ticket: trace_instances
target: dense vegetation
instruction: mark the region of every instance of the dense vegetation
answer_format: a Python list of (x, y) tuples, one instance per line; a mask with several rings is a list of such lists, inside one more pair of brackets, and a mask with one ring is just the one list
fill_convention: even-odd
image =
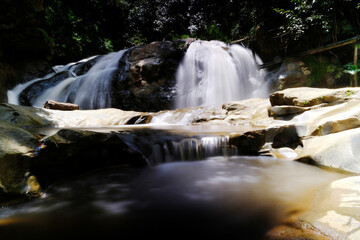
[(315, 47), (353, 37), (359, 34), (360, 24), (360, 3), (356, 0), (247, 0), (243, 1), (233, 0), (106, 0), (44, 0), (46, 21), (44, 27), (55, 44), (56, 55), (65, 60), (122, 49), (134, 45), (159, 40), (170, 40), (188, 37), (204, 39), (216, 39), (228, 42), (246, 37), (249, 43), (253, 40), (257, 30), (261, 29), (277, 47), (285, 54)]
[[(17, 84), (45, 74), (52, 65), (63, 64), (90, 56), (119, 50), (140, 44), (160, 40), (171, 40), (190, 37), (208, 40), (215, 39), (227, 42), (243, 39), (241, 43), (248, 46), (261, 56), (264, 62), (270, 63), (277, 59), (283, 59), (303, 51), (359, 36), (360, 24), (360, 4), (358, 0), (161, 0), (1, 0), (0, 17), (0, 100), (5, 100), (6, 90), (12, 88)], [(331, 74), (338, 83), (346, 71), (352, 74), (360, 69), (353, 64), (354, 44), (327, 53), (314, 55), (305, 61), (312, 69), (314, 78), (308, 85), (313, 86), (322, 83), (323, 76)], [(345, 78), (344, 83), (348, 84), (349, 80)]]

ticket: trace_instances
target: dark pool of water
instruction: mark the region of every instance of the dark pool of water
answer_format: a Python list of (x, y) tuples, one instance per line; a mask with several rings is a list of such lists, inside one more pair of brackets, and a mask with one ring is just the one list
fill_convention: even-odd
[(84, 175), (75, 179), (53, 185), (45, 193), (43, 198), (16, 205), (4, 206), (0, 209), (0, 239), (127, 239), (138, 237), (170, 239), (177, 238), (204, 238), (213, 237), (247, 239), (261, 239), (264, 234), (281, 220), (287, 213), (308, 208), (317, 188), (341, 177), (339, 174), (327, 172), (318, 168), (300, 163), (285, 161), (264, 157), (213, 157), (202, 161), (165, 163), (157, 166), (139, 169), (125, 166), (112, 167)]

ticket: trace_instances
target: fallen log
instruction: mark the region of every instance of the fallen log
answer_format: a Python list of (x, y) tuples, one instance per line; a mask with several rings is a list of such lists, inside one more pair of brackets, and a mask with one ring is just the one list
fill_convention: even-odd
[(76, 104), (69, 103), (57, 102), (53, 100), (49, 100), (45, 102), (44, 107), (44, 108), (49, 109), (59, 110), (68, 111), (75, 110), (79, 110), (79, 106)]

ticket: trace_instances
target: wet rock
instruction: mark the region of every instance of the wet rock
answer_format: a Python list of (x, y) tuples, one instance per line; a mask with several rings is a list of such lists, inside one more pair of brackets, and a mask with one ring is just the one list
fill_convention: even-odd
[[(108, 125), (125, 124), (132, 119), (137, 118), (141, 118), (142, 114), (134, 112), (127, 112), (115, 109), (110, 109), (86, 111), (71, 114), (61, 111), (12, 105), (10, 104), (0, 104), (0, 193), (29, 195), (39, 195), (43, 189), (44, 185), (39, 183), (38, 180), (44, 181), (41, 174), (33, 169), (41, 169), (51, 175), (50, 169), (54, 170), (53, 175), (57, 176), (64, 174), (67, 176), (75, 176), (70, 174), (66, 175), (67, 170), (71, 168), (71, 164), (75, 165), (83, 171), (92, 167), (104, 166), (98, 162), (108, 153), (112, 151), (112, 156), (115, 156), (114, 152), (123, 149), (122, 155), (125, 156), (131, 152), (128, 148), (124, 148), (123, 140), (119, 140), (114, 143), (110, 141), (111, 137), (110, 133), (97, 134), (92, 132), (78, 132), (74, 131), (70, 133), (65, 131), (57, 135), (58, 129), (52, 127), (64, 126), (70, 127), (103, 126)], [(63, 160), (68, 158), (72, 159), (72, 163), (66, 162), (67, 166), (62, 165), (63, 172), (58, 168), (57, 161)], [(48, 146), (42, 142), (44, 136), (50, 144), (48, 150), (44, 150)], [(42, 151), (46, 152), (50, 150), (51, 154), (44, 156), (44, 154), (38, 155)], [(91, 159), (95, 162), (100, 165), (91, 165)], [(86, 161), (79, 165), (80, 160)], [(132, 159), (134, 156), (130, 156), (126, 159)], [(49, 139), (48, 136), (56, 135)]]
[(285, 224), (277, 226), (267, 233), (263, 239), (264, 240), (306, 240), (331, 240), (335, 239), (333, 237), (321, 232), (316, 228), (310, 224), (306, 222), (297, 221), (297, 222), (289, 224)]
[(53, 76), (43, 80), (43, 81), (36, 82), (32, 84), (22, 91), (19, 97), (19, 101), (21, 105), (30, 106), (32, 106), (33, 102), (36, 98), (37, 96), (41, 95), (44, 91), (66, 79), (75, 76), (69, 71), (63, 71), (65, 72), (61, 72), (57, 73)]
[(122, 133), (108, 132), (98, 132), (86, 130), (69, 130), (63, 129), (48, 137), (42, 140), (42, 147), (38, 152), (36, 156), (32, 160), (29, 170), (38, 180), (43, 189), (58, 181), (78, 176), (78, 175), (101, 168), (119, 165), (127, 165), (135, 167), (142, 167), (146, 165), (146, 160), (141, 154), (130, 147), (118, 135), (132, 133), (126, 132)]
[(28, 132), (20, 128), (1, 122), (0, 127), (0, 192), (22, 194), (32, 194), (36, 195), (39, 194), (40, 189), (36, 179), (29, 171), (29, 167), (36, 147), (38, 142), (34, 136)]
[(242, 155), (258, 155), (260, 150), (265, 143), (265, 131), (263, 130), (258, 130), (256, 131), (246, 132), (237, 136), (236, 135), (231, 136), (229, 142), (230, 145), (234, 145), (238, 149), (238, 153)]
[(298, 135), (296, 127), (292, 125), (288, 125), (290, 126), (282, 126), (276, 129), (274, 135), (272, 139), (272, 147), (275, 148), (280, 148), (284, 147), (295, 148), (301, 144), (300, 140), (300, 136)]
[(181, 45), (180, 40), (172, 42), (168, 41), (160, 41), (135, 47), (129, 50), (127, 62), (122, 64), (122, 68), (126, 70), (125, 75), (114, 81), (113, 92), (113, 106), (124, 110), (147, 111), (153, 112), (168, 109), (172, 109), (176, 91), (175, 86), (176, 82), (175, 75), (178, 66), (187, 49), (187, 45), (185, 39)]

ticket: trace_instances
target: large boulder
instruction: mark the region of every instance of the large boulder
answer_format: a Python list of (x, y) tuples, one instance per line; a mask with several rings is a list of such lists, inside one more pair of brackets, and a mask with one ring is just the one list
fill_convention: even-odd
[(116, 77), (112, 92), (112, 106), (125, 110), (146, 111), (158, 111), (166, 109), (172, 109), (176, 91), (175, 90), (176, 81), (175, 76), (177, 68), (191, 40), (179, 40), (177, 41), (159, 41), (144, 45), (134, 47), (128, 51), (128, 60), (118, 67), (125, 69), (125, 77), (123, 70), (119, 70), (120, 77)]
[(34, 176), (30, 173), (29, 168), (32, 158), (38, 142), (35, 136), (28, 132), (20, 128), (4, 123), (0, 123), (0, 166), (1, 164), (0, 173), (0, 194), (4, 192), (8, 193), (23, 194), (37, 194), (39, 190), (39, 186)]
[(303, 149), (301, 153), (298, 158), (299, 161), (310, 162), (320, 166), (328, 167), (333, 169), (338, 170), (359, 174), (360, 172), (360, 128), (353, 129), (344, 131), (323, 136), (315, 137), (308, 139), (302, 141), (303, 145)]
[(102, 134), (92, 131), (59, 131), (59, 127), (79, 127), (110, 126), (147, 121), (152, 118), (144, 113), (127, 112), (116, 109), (111, 109), (67, 112), (7, 104), (0, 104), (0, 194), (40, 195), (44, 186), (43, 182), (49, 183), (49, 180), (44, 180), (41, 176), (46, 172), (49, 179), (61, 179), (60, 176), (69, 176), (102, 166), (107, 164), (101, 161), (101, 154), (109, 152), (109, 156), (119, 150), (126, 148), (121, 154), (132, 154), (120, 138), (115, 142), (110, 130), (105, 129)]

